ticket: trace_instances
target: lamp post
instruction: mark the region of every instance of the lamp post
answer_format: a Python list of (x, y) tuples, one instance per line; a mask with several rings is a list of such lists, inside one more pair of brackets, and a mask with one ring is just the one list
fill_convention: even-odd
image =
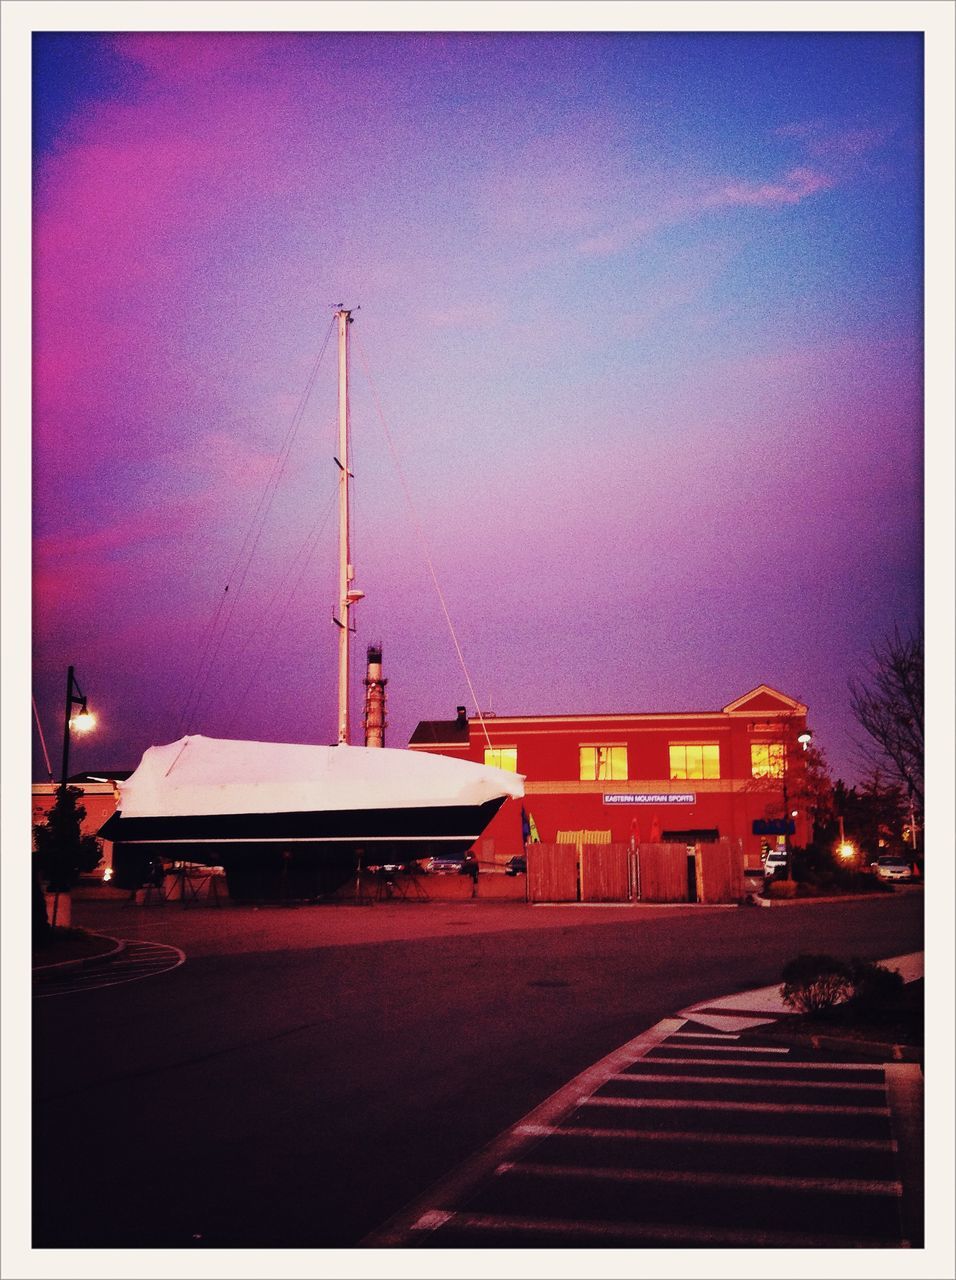
[[(792, 727), (792, 723), (789, 718), (786, 722), (786, 732), (785, 736), (782, 783), (783, 791), (783, 808), (784, 836), (787, 872), (787, 879), (792, 880), (792, 852), (789, 828), (791, 817), (789, 806), (788, 779), (790, 756), (790, 743)], [(797, 737), (797, 741), (805, 752), (812, 739), (812, 735), (805, 729)]]
[[(75, 679), (74, 667), (70, 666), (68, 670), (61, 779), (61, 788), (67, 787), (71, 733), (71, 728), (83, 733), (87, 732), (95, 726), (95, 719), (87, 705), (87, 699), (82, 693)], [(73, 713), (74, 705), (80, 709), (74, 717)]]
[[(96, 721), (88, 708), (87, 701), (75, 680), (74, 669), (71, 665), (68, 669), (65, 714), (61, 782), (57, 792), (54, 808), (63, 807), (65, 812), (68, 799), (69, 756), (72, 728), (84, 734), (94, 727)], [(54, 927), (57, 922), (61, 891), (62, 865), (55, 873), (52, 918), (48, 922)], [(69, 849), (62, 846), (56, 852), (60, 862), (69, 857)], [(62, 820), (58, 825), (59, 834), (58, 839), (62, 842), (68, 842), (69, 836), (63, 831)], [(77, 714), (73, 714), (74, 707), (78, 707)], [(69, 913), (65, 922), (69, 924)]]

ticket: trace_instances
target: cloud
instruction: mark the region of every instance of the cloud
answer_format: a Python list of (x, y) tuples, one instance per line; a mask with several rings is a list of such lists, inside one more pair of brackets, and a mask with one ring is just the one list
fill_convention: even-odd
[(831, 189), (835, 184), (834, 179), (822, 171), (798, 166), (775, 180), (756, 182), (733, 179), (700, 179), (688, 174), (669, 185), (652, 177), (636, 202), (643, 206), (640, 215), (629, 217), (623, 214), (617, 226), (607, 226), (577, 242), (574, 249), (583, 258), (605, 257), (621, 252), (660, 231), (695, 222), (716, 210), (753, 208), (774, 209), (797, 205), (809, 198)]
[(789, 171), (782, 180), (757, 184), (734, 181), (728, 182), (707, 193), (701, 203), (701, 208), (738, 207), (758, 206), (771, 208), (797, 204), (808, 197), (829, 189), (834, 185), (833, 180), (820, 172), (805, 168), (796, 168)]
[(860, 157), (884, 145), (892, 135), (893, 130), (889, 128), (860, 125), (849, 125), (839, 126), (820, 121), (785, 124), (774, 131), (774, 136), (785, 139), (793, 139), (803, 144), (806, 154), (816, 159), (837, 160)]

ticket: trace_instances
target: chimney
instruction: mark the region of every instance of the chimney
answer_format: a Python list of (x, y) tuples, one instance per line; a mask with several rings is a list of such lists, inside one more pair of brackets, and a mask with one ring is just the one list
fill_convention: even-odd
[(466, 727), (468, 722), (467, 712), (465, 706), (459, 706), (455, 709), (457, 714), (456, 721), (456, 727), (461, 728)]
[(367, 647), (367, 674), (364, 682), (366, 687), (364, 722), (366, 747), (384, 747), (386, 722), (385, 713), (386, 700), (385, 687), (387, 680), (382, 677), (382, 647), (380, 643)]

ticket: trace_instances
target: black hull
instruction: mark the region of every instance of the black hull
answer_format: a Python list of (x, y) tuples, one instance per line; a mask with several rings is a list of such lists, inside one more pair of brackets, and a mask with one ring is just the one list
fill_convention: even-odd
[(462, 854), (474, 844), (505, 800), (502, 796), (478, 806), (454, 806), (313, 812), (236, 814), (141, 818), (125, 818), (117, 811), (97, 833), (100, 837), (114, 842), (113, 860), (118, 884), (129, 887), (146, 881), (150, 862), (158, 858), (225, 867), (231, 896), (240, 898), (283, 897), (311, 898), (334, 892), (363, 866), (425, 859), (432, 856)]

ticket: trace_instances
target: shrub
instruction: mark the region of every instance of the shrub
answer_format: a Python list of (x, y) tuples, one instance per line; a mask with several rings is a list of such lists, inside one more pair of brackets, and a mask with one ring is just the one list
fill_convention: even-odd
[(892, 1004), (899, 999), (905, 984), (900, 973), (873, 962), (864, 961), (857, 958), (851, 962), (853, 990), (852, 1002), (856, 1007), (870, 1011), (875, 1011)]
[(832, 851), (827, 848), (811, 844), (804, 848), (794, 848), (792, 853), (793, 878), (799, 882), (817, 885), (832, 883), (837, 867)]
[(797, 888), (797, 884), (795, 880), (777, 879), (773, 879), (767, 888), (768, 897), (775, 899), (790, 899), (796, 896)]
[(831, 1008), (836, 1004), (847, 999), (853, 991), (853, 972), (851, 966), (831, 956), (803, 953), (787, 963), (782, 972), (783, 985), (782, 994), (784, 1002), (801, 1013), (814, 1013)]

